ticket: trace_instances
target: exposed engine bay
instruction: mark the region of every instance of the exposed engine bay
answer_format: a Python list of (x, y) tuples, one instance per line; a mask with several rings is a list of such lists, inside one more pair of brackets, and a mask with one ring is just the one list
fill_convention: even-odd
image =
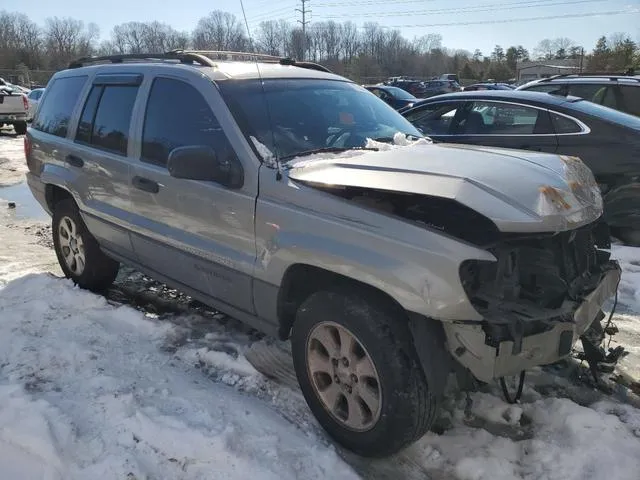
[[(571, 231), (529, 234), (501, 232), (492, 221), (470, 208), (450, 199), (407, 193), (376, 190), (353, 187), (332, 187), (315, 185), (314, 187), (371, 208), (421, 224), (425, 227), (473, 244), (490, 252), (497, 258), (496, 263), (473, 260), (463, 262), (460, 268), (461, 282), (471, 302), (484, 319), (482, 323), (486, 345), (499, 349), (501, 342), (513, 343), (513, 355), (519, 355), (524, 337), (551, 331), (557, 323), (570, 324), (579, 305), (600, 283), (608, 271), (619, 269), (617, 262), (610, 259), (610, 236), (608, 226), (601, 219)], [(575, 339), (571, 335), (560, 346), (559, 356), (568, 354)]]

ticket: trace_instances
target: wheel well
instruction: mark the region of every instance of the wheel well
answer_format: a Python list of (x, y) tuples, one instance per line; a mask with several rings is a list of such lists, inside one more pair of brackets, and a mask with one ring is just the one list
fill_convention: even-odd
[(49, 210), (53, 213), (55, 205), (59, 202), (63, 200), (69, 199), (73, 199), (72, 195), (66, 190), (60, 187), (55, 185), (47, 184), (45, 190), (45, 197)]
[(394, 299), (388, 294), (377, 288), (349, 277), (306, 264), (296, 264), (289, 267), (285, 273), (279, 290), (277, 308), (279, 323), (279, 337), (283, 340), (288, 339), (294, 322), (296, 313), (300, 305), (314, 292), (330, 287), (334, 289), (341, 287), (352, 290), (356, 289), (363, 292), (367, 298), (375, 297), (386, 303), (392, 308), (407, 314), (406, 310)]

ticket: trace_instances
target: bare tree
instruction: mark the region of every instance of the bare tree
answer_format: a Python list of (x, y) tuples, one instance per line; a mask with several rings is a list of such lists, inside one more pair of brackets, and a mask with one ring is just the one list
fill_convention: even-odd
[(534, 53), (537, 59), (549, 60), (553, 58), (555, 53), (555, 46), (553, 41), (549, 39), (542, 39), (534, 49)]
[(91, 54), (99, 37), (99, 30), (96, 24), (91, 23), (86, 26), (82, 21), (67, 17), (62, 18), (58, 17), (55, 17), (46, 19), (44, 31), (44, 42), (46, 50), (53, 67), (60, 67), (73, 58), (84, 56)]
[(226, 12), (217, 10), (212, 12), (206, 17), (200, 19), (193, 33), (193, 43), (195, 48), (204, 50), (208, 49), (215, 50), (243, 50), (250, 46), (242, 25), (233, 14)]
[(279, 22), (274, 20), (264, 21), (259, 24), (258, 30), (256, 36), (256, 41), (258, 49), (262, 52), (271, 55), (279, 55), (283, 54), (282, 50), (282, 38), (281, 31), (279, 27)]
[(422, 36), (415, 39), (414, 42), (420, 53), (429, 53), (436, 49), (442, 48), (442, 35), (438, 34), (428, 34)]

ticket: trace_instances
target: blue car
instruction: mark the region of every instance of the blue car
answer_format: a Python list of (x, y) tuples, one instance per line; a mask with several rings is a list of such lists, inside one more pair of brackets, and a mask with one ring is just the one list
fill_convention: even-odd
[(408, 107), (410, 108), (416, 102), (420, 100), (410, 93), (398, 87), (382, 85), (375, 85), (367, 86), (365, 85), (364, 87), (383, 100), (395, 109), (398, 110), (402, 108)]

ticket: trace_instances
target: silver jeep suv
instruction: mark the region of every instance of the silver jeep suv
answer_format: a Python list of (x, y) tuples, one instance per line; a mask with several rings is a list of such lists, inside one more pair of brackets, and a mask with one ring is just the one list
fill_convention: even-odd
[(601, 223), (602, 201), (592, 174), (578, 158), (531, 152), (432, 144), (398, 113), (365, 89), (314, 64), (247, 54), (175, 51), (160, 55), (134, 55), (81, 59), (55, 75), (46, 90), (25, 140), (29, 184), (34, 196), (52, 216), (54, 247), (64, 273), (81, 287), (100, 292), (114, 282), (120, 263), (128, 264), (264, 332), (291, 341), (293, 360), (303, 394), (319, 422), (337, 442), (362, 455), (379, 456), (392, 454), (422, 436), (432, 426), (450, 371), (462, 371), (486, 382), (564, 358), (587, 328), (600, 321), (602, 303), (616, 292), (621, 270), (609, 257), (606, 225)]

